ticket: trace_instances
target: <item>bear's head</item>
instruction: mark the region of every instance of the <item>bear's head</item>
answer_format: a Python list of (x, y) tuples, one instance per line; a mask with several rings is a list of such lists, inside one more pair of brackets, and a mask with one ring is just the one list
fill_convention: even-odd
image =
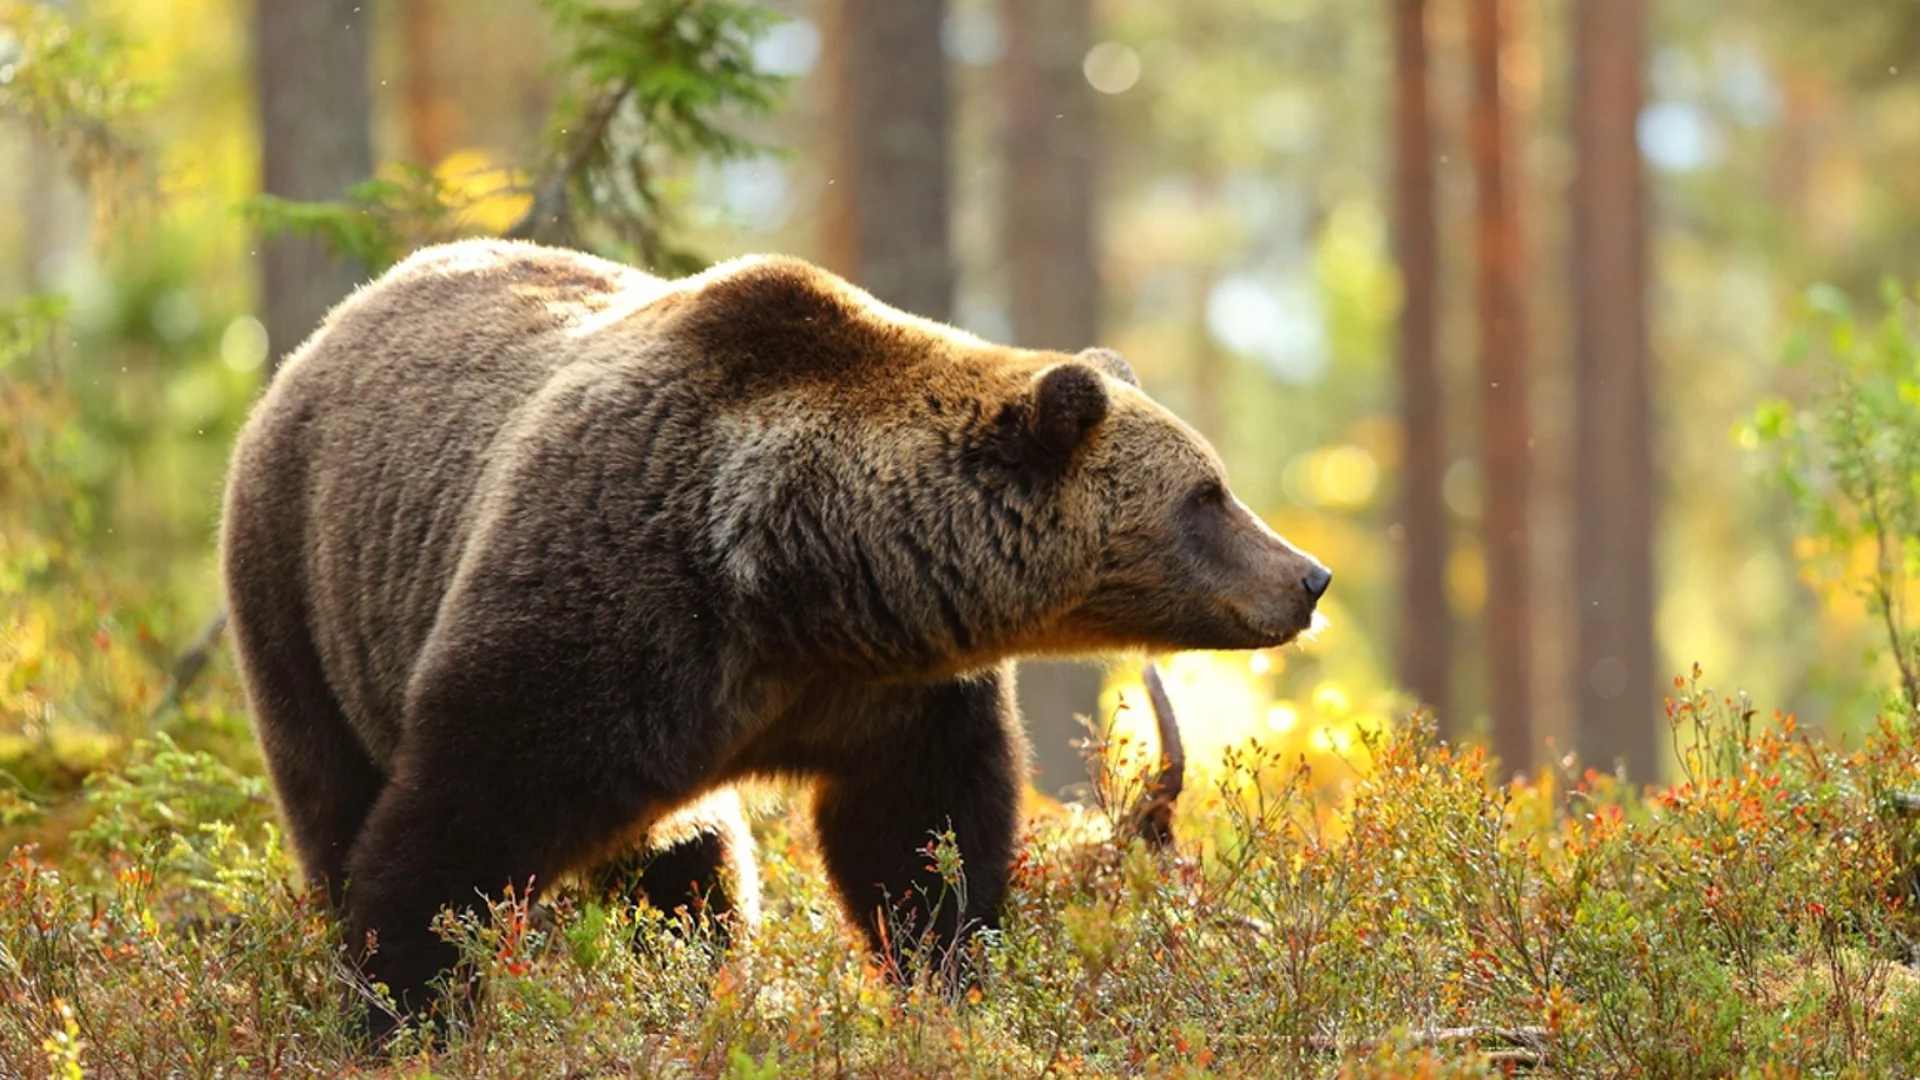
[(1319, 562), (1286, 543), (1229, 492), (1223, 463), (1201, 435), (1143, 392), (1125, 360), (1102, 348), (1074, 354), (1003, 347), (890, 308), (836, 277), (795, 260), (759, 259), (716, 268), (686, 308), (701, 355), (726, 357), (724, 371), (738, 398), (719, 432), (710, 536), (747, 625), (765, 626), (766, 649), (793, 661), (891, 677), (968, 668), (1023, 654), (1262, 648), (1286, 644), (1308, 629), (1331, 576)]
[(997, 417), (1004, 462), (1037, 471), (1058, 502), (1066, 530), (1094, 528), (1096, 561), (1065, 607), (1044, 632), (1043, 648), (1065, 651), (1122, 648), (1161, 650), (1265, 648), (1289, 643), (1312, 626), (1316, 605), (1332, 580), (1327, 568), (1280, 537), (1231, 493), (1222, 461), (1200, 434), (1141, 391), (1130, 367), (1116, 352), (1093, 349), (1033, 371)]

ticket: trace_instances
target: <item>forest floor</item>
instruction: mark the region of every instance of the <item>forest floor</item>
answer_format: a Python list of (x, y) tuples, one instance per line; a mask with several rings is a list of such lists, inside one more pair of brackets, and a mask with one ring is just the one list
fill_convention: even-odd
[[(999, 932), (980, 941), (982, 984), (963, 995), (889, 985), (857, 944), (825, 888), (799, 799), (782, 799), (756, 823), (767, 904), (757, 935), (732, 951), (663, 917), (558, 889), (539, 913), (509, 899), (485, 917), (444, 918), (442, 928), (485, 979), (467, 1019), (440, 1033), (406, 1032), (386, 1054), (370, 1055), (354, 1038), (372, 993), (343, 961), (325, 906), (299, 887), (255, 767), (218, 738), (152, 737), (58, 808), (0, 794), (11, 852), (0, 872), (0, 1075), (36, 1077), (275, 1076), (1498, 1076), (1517, 1069), (1568, 1077), (1909, 1076), (1920, 1062), (1920, 980), (1913, 968), (1916, 829), (1907, 792), (1920, 790), (1920, 742), (1895, 723), (1849, 750), (1806, 735), (1787, 717), (1765, 722), (1696, 681), (1675, 688), (1671, 719), (1684, 777), (1672, 787), (1636, 793), (1609, 776), (1560, 770), (1497, 784), (1480, 752), (1450, 750), (1420, 721), (1367, 736), (1356, 778), (1330, 783), (1253, 745), (1187, 785), (1170, 854), (1130, 838), (1126, 816), (1153, 764), (1117, 745), (1093, 748), (1103, 780), (1092, 808), (1036, 803)], [(960, 889), (965, 853), (940, 852)], [(232, 722), (187, 715), (180, 731)]]

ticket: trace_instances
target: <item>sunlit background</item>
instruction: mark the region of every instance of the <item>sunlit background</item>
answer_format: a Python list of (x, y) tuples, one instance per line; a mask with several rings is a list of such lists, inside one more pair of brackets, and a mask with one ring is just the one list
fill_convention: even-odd
[[(1337, 574), (1318, 639), (1277, 653), (1169, 657), (1165, 667), (1193, 760), (1204, 765), (1244, 738), (1275, 741), (1324, 761), (1359, 753), (1357, 732), (1404, 715), (1392, 644), (1400, 631), (1396, 507), (1402, 461), (1394, 350), (1401, 287), (1392, 252), (1388, 4), (1338, 0), (1099, 0), (1081, 67), (1097, 117), (1096, 213), (1101, 342), (1125, 353), (1148, 390), (1203, 430), (1226, 456), (1238, 495)], [(1899, 67), (1912, 4), (1667, 0), (1657, 7), (1639, 141), (1651, 175), (1658, 476), (1657, 631), (1663, 671), (1700, 663), (1719, 682), (1843, 732), (1870, 717), (1867, 609), (1842, 593), (1822, 603), (1800, 575), (1790, 517), (1759, 483), (1738, 429), (1764, 395), (1791, 388), (1777, 363), (1794, 297), (1819, 279), (1865, 293), (1883, 273), (1912, 273), (1920, 213), (1920, 84)], [(256, 307), (253, 232), (236, 208), (258, 185), (248, 5), (226, 0), (87, 0), (70, 7), (128, 42), (136, 74), (158, 88), (142, 130), (155, 149), (152, 189), (105, 222), (53, 152), (16, 127), (0, 125), (0, 299), (50, 289), (73, 299), (62, 362), (76, 405), (59, 452), (75, 482), (101, 495), (88, 537), (100, 564), (143, 584), (141, 599), (111, 625), (165, 656), (217, 602), (210, 543), (227, 447), (258, 387), (270, 350)], [(1575, 499), (1569, 475), (1568, 4), (1515, 4), (1507, 81), (1528, 278), (1535, 438), (1532, 730), (1540, 763), (1564, 749), (1571, 723), (1571, 592), (1564, 569)], [(551, 102), (549, 29), (535, 0), (373, 2), (375, 161), (416, 161), (478, 194), (474, 231), (503, 229), (526, 205), (503, 166), (527, 162)], [(1416, 629), (1453, 639), (1453, 697), (1442, 718), (1472, 733), (1488, 708), (1481, 616), (1487, 595), (1477, 443), (1463, 5), (1440, 3), (1431, 14), (1442, 262), (1441, 351), (1446, 387), (1449, 625)], [(694, 247), (709, 258), (770, 249), (827, 259), (822, 202), (835, 176), (821, 71), (832, 51), (821, 3), (792, 0), (757, 50), (764, 67), (796, 78), (787, 103), (758, 133), (781, 150), (684, 176)], [(941, 36), (953, 76), (955, 322), (994, 340), (1012, 335), (1003, 233), (1003, 25), (989, 0), (951, 0)], [(1101, 711), (1148, 737), (1134, 661), (1115, 666)], [(5, 613), (16, 658), (43, 648), (56, 612), (40, 601)], [(51, 701), (60, 665), (49, 658), (34, 692)]]

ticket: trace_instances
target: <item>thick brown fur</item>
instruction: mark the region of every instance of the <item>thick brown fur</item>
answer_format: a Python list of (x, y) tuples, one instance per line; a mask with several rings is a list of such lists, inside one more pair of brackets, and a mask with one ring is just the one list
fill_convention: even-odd
[[(1326, 574), (1226, 495), (1220, 461), (1198, 435), (1139, 391), (1124, 360), (1098, 349), (1077, 356), (1006, 348), (887, 308), (836, 277), (794, 259), (752, 257), (673, 283), (585, 255), (514, 243), (466, 242), (422, 251), (346, 301), (283, 367), (239, 439), (226, 498), (222, 553), (234, 640), (277, 793), (303, 868), (344, 907), (352, 945), (378, 941), (365, 967), (414, 1009), (453, 957), (428, 929), (435, 910), (623, 858), (652, 831), (665, 877), (643, 886), (675, 902), (741, 877), (742, 829), (727, 825), (670, 835), (674, 813), (751, 776), (810, 778), (826, 865), (849, 914), (880, 948), (887, 898), (942, 943), (994, 920), (1015, 842), (1025, 749), (1012, 704), (1010, 658), (1027, 653), (1275, 646), (1305, 629)], [(939, 893), (918, 850), (951, 826), (967, 864), (967, 908), (928, 917), (923, 898)]]

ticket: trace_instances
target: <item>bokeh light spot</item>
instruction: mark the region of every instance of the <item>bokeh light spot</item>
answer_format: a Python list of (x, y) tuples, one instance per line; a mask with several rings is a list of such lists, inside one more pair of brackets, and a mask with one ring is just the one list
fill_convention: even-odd
[[(1458, 545), (1448, 560), (1446, 571), (1446, 589), (1453, 611), (1463, 615), (1476, 615), (1485, 607), (1487, 592), (1487, 571), (1483, 551), (1475, 544)], [(1445, 632), (1445, 628), (1433, 628), (1433, 632)]]
[(1471, 459), (1462, 459), (1449, 466), (1444, 475), (1442, 484), (1444, 500), (1454, 515), (1466, 519), (1476, 519), (1481, 515), (1483, 504), (1483, 488), (1482, 475), (1477, 462)]
[(1340, 509), (1356, 509), (1366, 505), (1378, 488), (1379, 468), (1373, 456), (1359, 446), (1343, 444), (1327, 448), (1315, 457), (1314, 485), (1321, 504)]
[(805, 18), (794, 18), (777, 23), (771, 27), (753, 44), (753, 56), (762, 70), (773, 75), (796, 78), (808, 74), (817, 63), (821, 50), (821, 36), (815, 24)]
[(1089, 84), (1097, 91), (1108, 94), (1120, 94), (1132, 88), (1141, 77), (1142, 69), (1140, 57), (1134, 49), (1121, 43), (1108, 41), (1097, 44), (1085, 54), (1083, 72)]
[(220, 351), (223, 362), (235, 372), (249, 372), (259, 368), (266, 360), (269, 344), (266, 330), (259, 320), (249, 315), (241, 315), (232, 320), (222, 333)]
[(1619, 698), (1626, 690), (1628, 674), (1625, 663), (1616, 657), (1604, 657), (1592, 665), (1589, 672), (1589, 684), (1596, 696), (1604, 700), (1613, 700)]
[(1326, 718), (1335, 719), (1345, 716), (1351, 710), (1351, 698), (1344, 687), (1334, 682), (1325, 682), (1315, 689), (1312, 700), (1315, 710)]

